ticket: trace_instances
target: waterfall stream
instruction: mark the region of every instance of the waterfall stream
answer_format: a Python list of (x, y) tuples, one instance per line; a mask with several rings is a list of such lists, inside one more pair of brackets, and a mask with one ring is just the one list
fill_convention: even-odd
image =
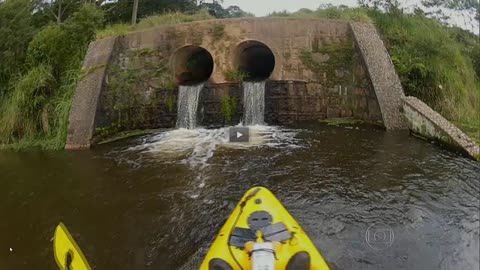
[(244, 119), (244, 125), (259, 125), (264, 124), (265, 95), (265, 81), (261, 81), (259, 82), (243, 82), (244, 96), (244, 106), (245, 110)]
[(193, 129), (196, 127), (198, 106), (200, 93), (204, 86), (204, 82), (196, 85), (180, 85), (179, 88), (178, 98), (177, 105), (177, 117), (176, 128), (182, 128)]

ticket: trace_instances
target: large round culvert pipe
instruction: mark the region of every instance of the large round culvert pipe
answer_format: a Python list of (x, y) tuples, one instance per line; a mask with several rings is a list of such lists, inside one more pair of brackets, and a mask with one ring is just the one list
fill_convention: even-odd
[(189, 85), (198, 84), (207, 81), (210, 77), (213, 71), (214, 65), (213, 58), (211, 54), (205, 49), (201, 47), (193, 45), (188, 45), (178, 49), (175, 53), (173, 57), (173, 67), (175, 75), (176, 80), (179, 85)]
[(269, 47), (263, 43), (255, 40), (249, 40), (241, 43), (236, 47), (235, 62), (238, 70), (244, 73), (247, 76), (243, 79), (246, 81), (261, 81), (269, 78), (274, 69), (275, 65), (275, 58), (273, 53)]

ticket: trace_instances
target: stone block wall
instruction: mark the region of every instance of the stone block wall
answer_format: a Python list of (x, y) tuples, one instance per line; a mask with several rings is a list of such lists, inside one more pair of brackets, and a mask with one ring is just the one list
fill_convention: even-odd
[[(203, 89), (200, 101), (198, 119), (200, 125), (210, 127), (240, 123), (243, 115), (243, 90), (240, 83), (227, 80), (226, 72), (234, 69), (235, 47), (245, 40), (258, 40), (265, 44), (275, 55), (275, 66), (266, 86), (266, 122), (270, 124), (287, 124), (299, 121), (306, 121), (342, 117), (353, 117), (381, 125), (382, 117), (375, 93), (360, 53), (357, 49), (348, 22), (325, 20), (258, 19), (243, 19), (241, 20), (221, 20), (178, 25), (130, 34), (116, 38), (111, 58), (107, 64), (104, 87), (100, 94), (95, 121), (94, 138), (127, 130), (176, 127), (178, 87), (172, 66), (177, 50), (187, 45), (197, 45), (206, 49), (214, 58), (214, 71)], [(233, 104), (235, 113), (227, 118), (225, 109), (231, 110)], [(213, 32), (220, 24), (222, 30), (221, 35)], [(296, 29), (305, 29), (300, 33)]]
[[(265, 101), (265, 123), (272, 125), (286, 125), (303, 121), (313, 121), (331, 118), (353, 117), (371, 123), (382, 125), (382, 120), (380, 110), (372, 88), (349, 88), (340, 86), (331, 89), (325, 88), (318, 84), (295, 81), (278, 81), (268, 80), (266, 84)], [(243, 101), (243, 88), (241, 83), (227, 83), (223, 84), (206, 85), (202, 91), (200, 99), (198, 121), (203, 127), (216, 127), (226, 125), (235, 125), (241, 122), (244, 114)], [(234, 98), (235, 106), (233, 115), (230, 119), (226, 119), (224, 111), (225, 101)]]
[[(240, 83), (226, 83), (220, 84), (206, 85), (202, 91), (199, 107), (198, 122), (201, 126), (210, 127), (215, 127), (227, 125), (235, 125), (239, 123), (243, 117), (243, 92)], [(231, 110), (231, 117), (229, 118), (225, 110)]]
[(169, 74), (168, 57), (164, 52), (157, 50), (142, 49), (136, 50), (125, 50), (121, 39), (117, 39), (113, 52), (114, 56), (111, 60), (106, 71), (104, 89), (100, 95), (95, 124), (94, 142), (106, 136), (122, 131), (142, 129), (169, 128), (175, 126), (177, 113), (176, 102), (178, 94), (177, 87)]
[(354, 87), (350, 88), (345, 86), (339, 85), (332, 88), (326, 88), (316, 83), (310, 83), (295, 81), (271, 81), (266, 84), (265, 105), (265, 121), (269, 124), (275, 124), (279, 125), (305, 121), (320, 120), (330, 118), (335, 118), (352, 117), (372, 123), (382, 125), (382, 120), (379, 107), (372, 89), (368, 88)]

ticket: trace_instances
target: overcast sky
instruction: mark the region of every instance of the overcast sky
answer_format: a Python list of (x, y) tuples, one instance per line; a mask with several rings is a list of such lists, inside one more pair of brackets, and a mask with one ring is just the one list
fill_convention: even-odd
[[(357, 6), (357, 0), (224, 0), (224, 6), (235, 5), (246, 11), (254, 14), (258, 17), (264, 16), (274, 11), (281, 11), (286, 10), (291, 12), (296, 11), (301, 8), (317, 9), (322, 4), (327, 4), (329, 3), (338, 6), (338, 5)], [(478, 34), (478, 25), (474, 28), (468, 23), (466, 23), (464, 18), (460, 15), (456, 14), (452, 14), (453, 20), (451, 22), (465, 29), (473, 30)], [(417, 5), (422, 1), (420, 0), (399, 0), (403, 5), (409, 7)]]
[(338, 0), (334, 1), (316, 0), (224, 0), (224, 6), (236, 5), (244, 10), (252, 13), (258, 16), (264, 16), (274, 11), (280, 11), (284, 10), (291, 11), (296, 11), (301, 8), (317, 9), (321, 4), (330, 3), (337, 5), (344, 5), (353, 6), (357, 4), (357, 0)]

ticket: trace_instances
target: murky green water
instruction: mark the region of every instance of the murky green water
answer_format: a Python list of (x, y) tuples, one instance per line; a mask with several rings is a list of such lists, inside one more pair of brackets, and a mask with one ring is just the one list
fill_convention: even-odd
[[(221, 131), (170, 132), (146, 136), (99, 147), (93, 151), (71, 152), (30, 152), (26, 153), (0, 152), (0, 269), (55, 269), (51, 240), (55, 226), (61, 221), (65, 223), (95, 269), (176, 269), (190, 260), (197, 250), (209, 244), (243, 193), (254, 185), (262, 185), (271, 189), (308, 233), (327, 261), (339, 269), (479, 269), (479, 218), (480, 164), (444, 150), (436, 146), (401, 133), (391, 133), (366, 127), (352, 128), (322, 126), (266, 130), (256, 146), (238, 147), (223, 144)], [(394, 233), (393, 242), (389, 248), (382, 250), (371, 249), (365, 239), (367, 227), (376, 223), (388, 224)]]

